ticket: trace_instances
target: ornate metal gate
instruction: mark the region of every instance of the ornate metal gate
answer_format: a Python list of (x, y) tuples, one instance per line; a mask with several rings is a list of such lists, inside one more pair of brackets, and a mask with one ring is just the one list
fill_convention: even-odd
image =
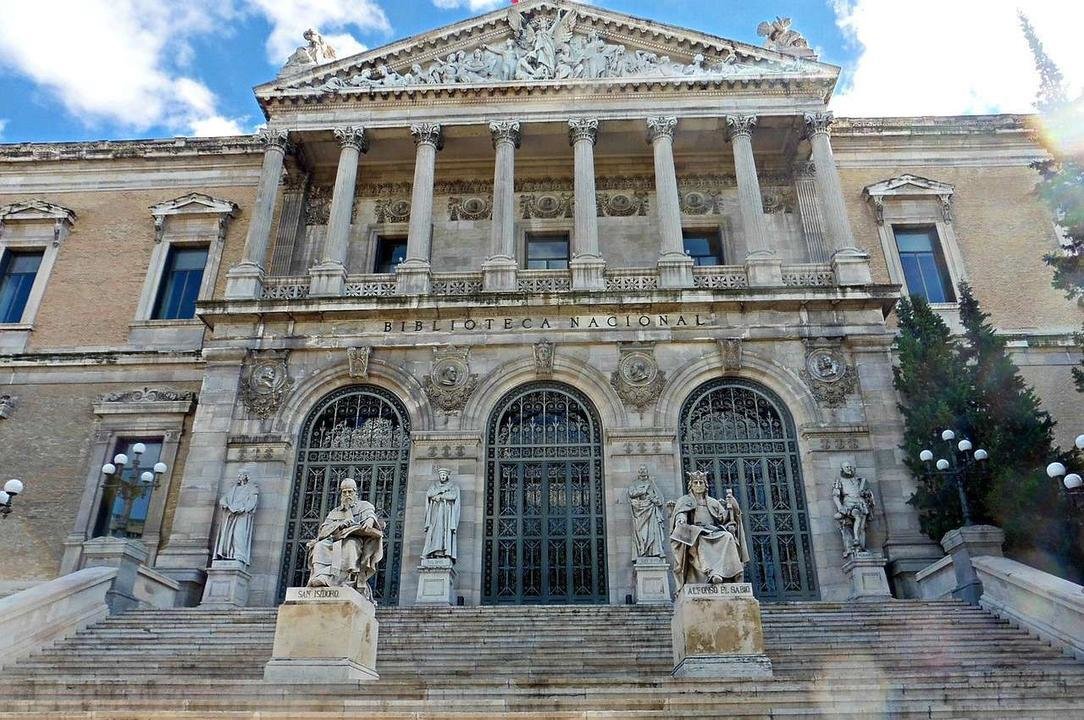
[(568, 386), (554, 383), (531, 383), (506, 394), (497, 405), (488, 424), (486, 502), (484, 537), (483, 602), (491, 604), (550, 603), (607, 603), (605, 528), (600, 422), (589, 400)]
[(359, 485), (359, 497), (372, 503), (387, 524), (385, 532), (385, 560), (372, 581), (374, 597), (383, 605), (395, 605), (398, 601), (404, 512), (406, 503), (410, 440), (410, 422), (404, 407), (392, 394), (378, 387), (363, 385), (343, 388), (324, 398), (311, 413), (302, 429), (286, 528), (285, 549), (279, 584), (279, 599), (285, 596), (285, 587), (305, 584), (308, 575), (306, 543), (315, 537), (324, 517), (338, 499), (338, 486), (344, 478), (353, 477)]
[(800, 462), (793, 422), (788, 411), (775, 394), (753, 382), (720, 378), (709, 382), (696, 389), (683, 405), (679, 429), (683, 471), (700, 470), (708, 474), (712, 482), (713, 496), (723, 498), (725, 488), (732, 488), (743, 510), (750, 549), (747, 579), (752, 582), (756, 596), (762, 600), (793, 600), (818, 598), (808, 514), (801, 477)]

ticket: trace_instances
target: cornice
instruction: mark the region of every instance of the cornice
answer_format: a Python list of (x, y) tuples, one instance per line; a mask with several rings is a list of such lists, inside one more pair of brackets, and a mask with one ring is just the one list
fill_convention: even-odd
[(183, 138), (103, 141), (0, 144), (0, 162), (39, 162), (85, 160), (111, 160), (141, 158), (161, 158), (230, 155), (263, 154), (263, 142), (255, 135), (208, 138)]

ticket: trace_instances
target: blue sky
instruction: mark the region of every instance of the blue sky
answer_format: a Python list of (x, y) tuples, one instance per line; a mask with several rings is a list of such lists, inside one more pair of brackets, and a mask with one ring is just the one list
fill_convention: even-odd
[[(5, 21), (0, 26), (0, 142), (80, 140), (251, 132), (262, 120), (250, 88), (271, 78), (310, 24), (321, 30), (343, 56), (362, 47), (374, 47), (508, 4), (503, 0), (138, 0), (0, 0)], [(789, 16), (824, 59), (845, 69), (832, 109), (844, 115), (943, 114), (1029, 110), (1035, 90), (1034, 72), (1016, 22), (1016, 7), (1024, 8), (1075, 89), (1084, 84), (1084, 54), (1077, 52), (1075, 34), (1084, 21), (1084, 4), (1053, 0), (856, 0), (694, 1), (598, 0), (598, 6), (759, 45), (757, 22), (776, 15)]]

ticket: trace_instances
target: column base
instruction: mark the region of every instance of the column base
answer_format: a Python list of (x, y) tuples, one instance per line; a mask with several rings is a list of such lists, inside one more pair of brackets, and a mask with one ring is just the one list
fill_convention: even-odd
[(426, 295), (430, 293), (431, 281), (431, 266), (428, 261), (413, 259), (409, 259), (400, 263), (396, 268), (397, 294), (404, 295)]
[(682, 253), (668, 253), (659, 256), (657, 263), (658, 285), (659, 289), (678, 289), (694, 287), (693, 268), (695, 264), (692, 258)]
[(892, 598), (885, 571), (885, 557), (879, 553), (859, 552), (850, 556), (842, 565), (843, 572), (851, 581), (851, 592), (848, 599), (852, 601), (860, 601), (871, 602), (888, 600)]
[(311, 267), (309, 271), (310, 279), (309, 297), (334, 297), (341, 296), (344, 290), (347, 274), (345, 267), (339, 262), (327, 262)]
[(971, 558), (980, 556), (1003, 557), (1004, 532), (998, 527), (987, 525), (974, 525), (957, 528), (946, 533), (941, 542), (942, 547), (952, 558), (957, 587), (953, 592), (953, 597), (977, 605), (983, 591), (982, 585), (971, 563)]
[(207, 571), (207, 578), (200, 606), (205, 609), (222, 610), (247, 606), (250, 581), (251, 577), (242, 561), (218, 559), (214, 561)]
[(445, 606), (454, 605), (454, 583), (456, 575), (454, 568), (454, 562), (449, 558), (423, 558), (418, 569), (418, 588), (416, 598), (416, 605), (438, 605)]
[(753, 597), (751, 583), (685, 584), (675, 599), (672, 629), (675, 677), (772, 677), (771, 662), (764, 652), (762, 624), (759, 602)]
[(869, 255), (855, 250), (848, 251), (838, 251), (833, 255), (831, 263), (837, 285), (843, 287), (869, 285), (872, 281), (869, 263)]
[(264, 270), (261, 266), (251, 262), (242, 262), (230, 268), (226, 277), (225, 296), (226, 300), (241, 300), (260, 299), (262, 295)]
[(604, 275), (605, 263), (601, 256), (585, 255), (578, 255), (569, 262), (569, 266), (572, 273), (572, 290), (596, 291), (605, 289), (605, 279)]
[(506, 256), (494, 256), (485, 260), (482, 265), (483, 281), (483, 290), (487, 292), (512, 292), (517, 290), (517, 272), (518, 266), (514, 258)]
[(782, 262), (776, 255), (748, 255), (745, 262), (748, 284), (750, 288), (765, 287), (777, 287), (783, 285), (782, 274)]
[(670, 567), (665, 558), (641, 557), (635, 560), (633, 570), (635, 583), (635, 604), (668, 605), (672, 603), (669, 583), (670, 573)]

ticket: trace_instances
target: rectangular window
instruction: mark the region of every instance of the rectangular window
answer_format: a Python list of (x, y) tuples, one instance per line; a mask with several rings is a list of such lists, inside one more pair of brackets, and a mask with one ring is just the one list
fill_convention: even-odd
[(407, 246), (407, 239), (403, 237), (378, 236), (374, 268), (374, 273), (394, 273), (397, 265), (405, 259)]
[(893, 226), (893, 231), (903, 270), (907, 294), (923, 296), (929, 303), (940, 303), (955, 302), (955, 297), (938, 236), (936, 226)]
[(569, 269), (569, 233), (528, 233), (526, 237), (526, 269)]
[(208, 247), (171, 246), (167, 258), (152, 319), (190, 319), (195, 317), (195, 307), (202, 281), (208, 255)]
[[(161, 438), (148, 439), (119, 439), (112, 454), (107, 462), (111, 462), (117, 453), (124, 453), (130, 459), (123, 472), (106, 479), (106, 485), (103, 489), (94, 529), (94, 537), (140, 538), (143, 533), (154, 485), (146, 485), (140, 482), (140, 475), (145, 471), (152, 471), (154, 464), (159, 461), (162, 449)], [(145, 452), (138, 458), (139, 466), (135, 466), (136, 457), (132, 451), (133, 446), (140, 441), (145, 445)], [(127, 485), (117, 482), (121, 476)]]
[(44, 255), (44, 249), (34, 251), (4, 252), (0, 268), (0, 323), (20, 323), (36, 276)]
[(696, 266), (715, 266), (723, 264), (723, 257), (719, 233), (713, 230), (703, 231), (683, 230), (684, 251), (693, 259)]

